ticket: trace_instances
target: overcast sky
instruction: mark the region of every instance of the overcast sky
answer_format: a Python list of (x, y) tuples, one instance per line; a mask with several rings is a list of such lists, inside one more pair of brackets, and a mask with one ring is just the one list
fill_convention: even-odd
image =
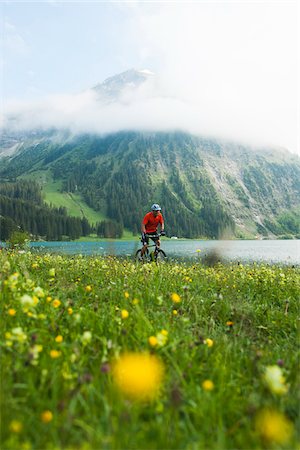
[[(164, 129), (181, 128), (191, 132), (283, 147), (293, 152), (299, 151), (299, 97), (297, 65), (299, 46), (297, 31), (299, 12), (296, 1), (205, 1), (99, 2), (41, 1), (36, 2), (20, 1), (1, 1), (1, 16), (0, 57), (1, 73), (2, 125), (6, 114), (17, 114), (22, 127), (67, 125), (78, 131), (95, 131), (104, 132), (127, 128)], [(157, 75), (157, 97), (149, 99), (143, 96), (130, 105), (101, 108), (85, 91), (107, 78), (130, 68), (149, 69)]]

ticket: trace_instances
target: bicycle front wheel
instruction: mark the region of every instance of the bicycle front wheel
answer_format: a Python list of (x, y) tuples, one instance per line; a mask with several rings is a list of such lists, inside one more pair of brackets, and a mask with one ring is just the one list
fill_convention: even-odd
[(166, 262), (167, 258), (167, 256), (165, 252), (163, 250), (159, 249), (157, 252), (156, 259), (157, 263), (162, 263)]
[(148, 261), (149, 257), (149, 250), (147, 249), (145, 253), (142, 256), (141, 252), (141, 249), (140, 249), (136, 252), (135, 257), (135, 261), (138, 262), (143, 263)]

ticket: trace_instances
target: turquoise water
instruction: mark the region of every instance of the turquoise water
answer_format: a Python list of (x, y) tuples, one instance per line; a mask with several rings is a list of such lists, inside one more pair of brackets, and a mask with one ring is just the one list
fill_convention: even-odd
[[(181, 240), (162, 240), (161, 248), (166, 252), (169, 258), (180, 258), (201, 259), (206, 257), (212, 253), (216, 254), (218, 259), (229, 261), (252, 262), (260, 262), (294, 264), (300, 264), (300, 240), (269, 240), (223, 241)], [(136, 241), (112, 241), (90, 242), (32, 242), (30, 246), (38, 251), (54, 252), (68, 254), (97, 255), (108, 255), (132, 257), (140, 246), (138, 238)]]

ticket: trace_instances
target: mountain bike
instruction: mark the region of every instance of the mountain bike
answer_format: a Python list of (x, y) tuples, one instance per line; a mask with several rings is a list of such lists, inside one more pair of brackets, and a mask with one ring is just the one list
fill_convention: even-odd
[[(141, 251), (142, 249), (137, 250), (136, 254), (135, 255), (135, 261), (143, 263), (148, 262), (152, 262), (161, 263), (166, 261), (167, 257), (166, 253), (159, 247), (158, 248), (157, 242), (154, 242), (154, 244), (148, 245), (148, 247), (143, 255), (142, 256)], [(162, 235), (161, 234), (158, 234), (154, 235), (147, 235), (148, 237), (153, 238), (158, 238)], [(150, 251), (149, 250), (150, 247), (154, 247), (154, 250)]]

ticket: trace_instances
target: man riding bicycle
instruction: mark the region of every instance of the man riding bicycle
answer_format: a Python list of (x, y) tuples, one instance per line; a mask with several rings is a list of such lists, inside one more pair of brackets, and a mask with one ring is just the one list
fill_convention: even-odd
[(156, 243), (159, 248), (160, 242), (159, 237), (157, 233), (158, 226), (160, 225), (161, 229), (160, 235), (165, 235), (164, 226), (164, 221), (163, 217), (161, 213), (161, 207), (157, 204), (153, 204), (151, 207), (151, 211), (146, 214), (143, 219), (142, 224), (142, 235), (141, 242), (143, 243), (143, 247), (141, 251), (141, 255), (142, 257), (147, 250), (149, 242), (149, 237)]

